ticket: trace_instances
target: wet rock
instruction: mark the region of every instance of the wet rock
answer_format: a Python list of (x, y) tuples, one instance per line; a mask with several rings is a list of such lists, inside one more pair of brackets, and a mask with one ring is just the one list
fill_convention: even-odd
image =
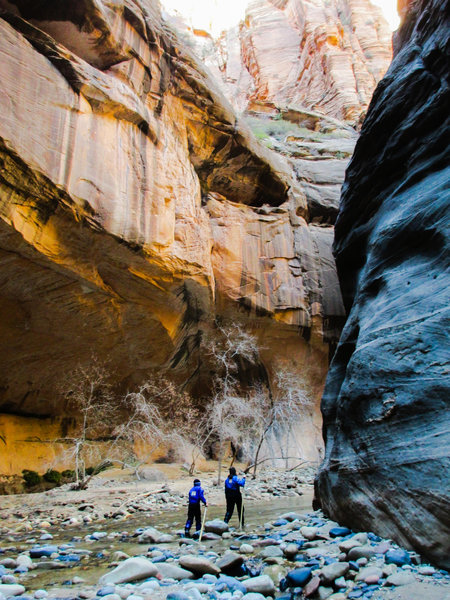
[(43, 546), (34, 547), (30, 549), (30, 557), (33, 558), (50, 557), (54, 554), (58, 554), (58, 547), (53, 545), (47, 545)]
[(192, 600), (188, 595), (183, 592), (179, 591), (175, 591), (173, 592), (168, 592), (170, 593), (166, 596), (166, 600)]
[(260, 593), (265, 596), (269, 596), (275, 594), (275, 587), (274, 583), (271, 578), (267, 575), (262, 575), (247, 579), (242, 582), (245, 588), (247, 593), (252, 592)]
[(289, 588), (302, 587), (308, 583), (311, 578), (312, 568), (308, 567), (304, 567), (289, 571), (286, 575), (285, 579), (280, 582), (280, 588), (283, 592)]
[(335, 527), (331, 529), (330, 528), (329, 533), (330, 537), (334, 538), (339, 537), (347, 536), (347, 535), (351, 534), (351, 530), (345, 527)]
[(227, 523), (218, 519), (213, 519), (215, 520), (207, 521), (205, 524), (205, 532), (211, 532), (216, 534), (221, 535), (229, 530), (229, 527)]
[(203, 557), (190, 555), (184, 555), (180, 557), (179, 562), (181, 567), (190, 571), (195, 574), (201, 574), (199, 575), (207, 574), (218, 575), (220, 572), (220, 568), (207, 559)]
[(286, 547), (283, 548), (283, 554), (287, 557), (285, 558), (291, 559), (295, 557), (298, 553), (299, 551), (299, 547), (298, 545), (293, 543), (289, 543)]
[(99, 581), (100, 584), (114, 584), (125, 583), (151, 577), (155, 577), (158, 572), (157, 566), (144, 557), (132, 557), (124, 561), (112, 571), (102, 576)]
[(227, 573), (234, 570), (242, 565), (244, 561), (243, 557), (239, 554), (229, 551), (224, 554), (223, 556), (216, 561), (216, 564), (222, 572)]
[(160, 538), (162, 537), (162, 533), (157, 530), (158, 529), (151, 527), (147, 527), (138, 537), (138, 543), (159, 543)]

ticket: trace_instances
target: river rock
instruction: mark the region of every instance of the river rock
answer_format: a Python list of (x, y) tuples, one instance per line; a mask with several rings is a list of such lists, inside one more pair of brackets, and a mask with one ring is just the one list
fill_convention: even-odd
[(408, 552), (402, 549), (391, 549), (386, 552), (384, 559), (387, 564), (394, 564), (398, 566), (409, 565), (411, 564), (411, 559)]
[(401, 586), (410, 584), (415, 582), (415, 576), (411, 573), (406, 571), (398, 570), (397, 572), (389, 576), (386, 581), (387, 585), (397, 586)]
[(187, 594), (181, 591), (172, 591), (166, 596), (166, 600), (192, 600)]
[(0, 582), (0, 593), (4, 595), (6, 599), (7, 598), (11, 596), (17, 596), (22, 595), (25, 591), (26, 588), (22, 585), (18, 584), (1, 584)]
[(351, 530), (345, 527), (335, 527), (331, 529), (330, 528), (329, 533), (330, 537), (334, 538), (339, 537), (347, 536), (347, 535), (351, 534)]
[(320, 585), (320, 578), (316, 576), (309, 581), (303, 589), (303, 594), (305, 598), (308, 598), (316, 593)]
[(204, 528), (206, 532), (211, 532), (220, 535), (228, 531), (230, 529), (229, 528), (228, 524), (223, 521), (219, 519), (213, 519), (215, 520), (207, 521), (205, 524), (205, 528)]
[(348, 559), (352, 561), (357, 560), (363, 558), (367, 560), (375, 556), (376, 552), (373, 547), (368, 545), (366, 546), (358, 546), (350, 549), (348, 553)]
[(218, 575), (221, 569), (206, 558), (198, 556), (188, 555), (184, 555), (180, 557), (179, 562), (181, 567), (190, 571), (196, 574), (207, 574)]
[(162, 537), (162, 533), (157, 530), (156, 528), (152, 527), (147, 527), (138, 537), (138, 543), (159, 543), (160, 538)]
[(261, 575), (256, 577), (250, 578), (242, 581), (247, 593), (252, 592), (260, 593), (265, 596), (269, 596), (274, 595), (275, 591), (275, 587), (274, 583), (271, 578), (267, 575)]
[(179, 581), (183, 579), (193, 579), (193, 573), (186, 569), (180, 567), (172, 563), (163, 562), (157, 564), (157, 569), (158, 571), (164, 579), (170, 578)]
[(345, 562), (336, 562), (330, 564), (323, 567), (320, 574), (321, 580), (326, 584), (331, 584), (336, 579), (346, 574), (349, 569), (349, 563)]
[(279, 546), (272, 545), (270, 546), (266, 546), (259, 554), (260, 557), (264, 559), (267, 558), (283, 557), (283, 552)]
[(280, 589), (283, 591), (289, 588), (302, 587), (308, 583), (311, 578), (312, 568), (308, 567), (304, 567), (289, 571), (286, 575), (285, 579), (280, 582)]
[(254, 550), (253, 546), (249, 544), (243, 543), (239, 548), (239, 552), (241, 552), (243, 554), (251, 554)]
[(143, 557), (133, 557), (123, 561), (120, 565), (110, 572), (102, 576), (99, 581), (100, 585), (125, 583), (151, 577), (155, 577), (158, 573), (157, 567), (149, 560)]
[(377, 583), (379, 579), (383, 576), (383, 571), (379, 568), (374, 566), (370, 566), (361, 569), (357, 574), (355, 578), (356, 581), (364, 581), (367, 583), (369, 583), (366, 579), (371, 578), (370, 584), (371, 583)]
[(228, 551), (220, 558), (216, 561), (216, 565), (222, 572), (226, 573), (234, 570), (242, 565), (244, 561), (244, 559), (241, 555), (231, 551)]
[(265, 600), (265, 596), (259, 593), (256, 593), (253, 592), (245, 594), (244, 595), (241, 600)]
[(317, 594), (318, 600), (326, 600), (332, 595), (334, 591), (333, 588), (326, 587), (322, 586), (321, 585), (318, 589)]
[(303, 537), (308, 540), (313, 540), (316, 538), (318, 531), (319, 530), (315, 527), (314, 527), (305, 526), (301, 527), (300, 532)]
[(48, 557), (52, 556), (54, 554), (58, 554), (58, 547), (54, 545), (46, 545), (44, 546), (34, 547), (30, 549), (29, 553), (31, 558), (35, 558)]
[(293, 543), (289, 543), (284, 549), (283, 547), (283, 553), (286, 557), (286, 558), (290, 559), (294, 558), (299, 551), (299, 547), (298, 545)]

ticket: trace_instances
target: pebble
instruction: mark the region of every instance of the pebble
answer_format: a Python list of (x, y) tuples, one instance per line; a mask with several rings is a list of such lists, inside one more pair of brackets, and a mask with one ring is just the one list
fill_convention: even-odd
[(401, 586), (409, 584), (414, 583), (415, 579), (414, 575), (409, 572), (399, 570), (395, 573), (389, 576), (386, 581), (387, 585), (397, 586)]

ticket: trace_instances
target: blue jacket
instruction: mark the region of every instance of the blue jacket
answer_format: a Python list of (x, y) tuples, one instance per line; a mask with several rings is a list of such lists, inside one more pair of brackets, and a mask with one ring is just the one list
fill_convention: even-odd
[(245, 485), (245, 477), (239, 478), (235, 475), (234, 475), (231, 480), (228, 476), (225, 480), (225, 493), (232, 491), (235, 492), (239, 491), (239, 486), (244, 487)]
[(194, 485), (189, 492), (189, 504), (199, 504), (201, 500), (204, 504), (206, 504), (206, 500), (204, 495), (204, 491), (201, 487), (200, 485)]

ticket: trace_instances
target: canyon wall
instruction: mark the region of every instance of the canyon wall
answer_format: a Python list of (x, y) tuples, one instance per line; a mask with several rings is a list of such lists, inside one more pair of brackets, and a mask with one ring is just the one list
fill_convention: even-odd
[(349, 314), (328, 378), (322, 404), (326, 457), (316, 482), (316, 492), (323, 508), (329, 515), (352, 527), (369, 529), (407, 545), (441, 566), (449, 568), (449, 519), (450, 501), (448, 474), (450, 468), (448, 342), (449, 310), (449, 112), (450, 100), (448, 70), (450, 56), (448, 40), (450, 5), (448, 0), (420, 0), (402, 4), (404, 20), (394, 42), (395, 56), (389, 71), (377, 88), (347, 173), (337, 224), (334, 250), (345, 304)]
[(359, 126), (369, 104), (374, 88), (388, 68), (391, 58), (391, 32), (381, 10), (368, 0), (254, 0), (247, 8), (245, 21), (235, 28), (228, 31), (208, 51), (208, 38), (198, 35), (198, 44), (204, 47), (204, 61), (224, 84), (224, 92), (238, 110), (257, 110), (270, 103), (280, 106), (291, 105), (317, 111)]
[(163, 22), (156, 2), (145, 0), (67, 2), (38, 4), (29, 0), (0, 0), (0, 263), (0, 453), (3, 473), (27, 468), (48, 467), (48, 441), (55, 436), (55, 419), (70, 417), (58, 390), (80, 364), (86, 365), (95, 357), (106, 364), (118, 394), (142, 382), (153, 372), (162, 372), (200, 394), (208, 390), (212, 378), (201, 350), (201, 337), (214, 330), (216, 321), (238, 322), (257, 336), (262, 348), (260, 365), (270, 378), (283, 365), (294, 371), (309, 390), (311, 402), (303, 427), (305, 459), (316, 460), (321, 446), (319, 403), (330, 354), (336, 345), (344, 313), (331, 249), (332, 229), (311, 221), (308, 200), (287, 160), (258, 142), (222, 95), (213, 79)]

